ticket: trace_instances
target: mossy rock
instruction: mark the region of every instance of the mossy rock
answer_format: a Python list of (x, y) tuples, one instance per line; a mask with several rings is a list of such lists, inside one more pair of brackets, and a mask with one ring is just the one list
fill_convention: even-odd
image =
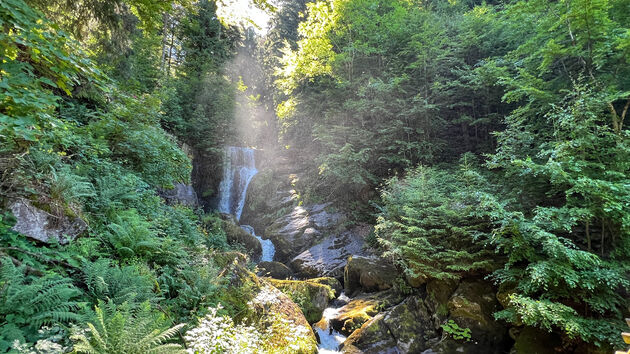
[(218, 277), (226, 286), (226, 290), (221, 292), (218, 301), (226, 308), (228, 312), (235, 314), (233, 319), (237, 322), (245, 318), (251, 318), (252, 314), (247, 304), (261, 291), (262, 284), (257, 276), (242, 265), (238, 263), (238, 258), (235, 258), (235, 261), (227, 265), (220, 273)]
[(321, 278), (316, 278), (308, 279), (309, 282), (312, 282), (329, 286), (334, 292), (334, 297), (338, 297), (343, 289), (343, 287), (341, 283), (338, 279), (331, 277), (319, 277)]
[(342, 349), (342, 353), (363, 354), (399, 353), (396, 341), (384, 322), (384, 314), (379, 314), (364, 323), (361, 327), (352, 333), (343, 344)]
[(472, 340), (463, 344), (453, 342), (452, 338), (444, 338), (441, 344), (445, 350), (456, 350), (452, 348), (464, 348), (464, 353), (502, 353), (507, 351), (512, 344), (512, 341), (508, 334), (507, 328), (494, 319), (494, 313), (502, 308), (495, 297), (496, 289), (489, 283), (482, 280), (467, 280), (461, 282), (448, 301), (449, 316), (461, 329), (470, 328)]
[(285, 265), (279, 262), (261, 262), (257, 264), (258, 270), (258, 275), (261, 276), (268, 277), (276, 279), (289, 279), (292, 275), (292, 271)]
[(285, 294), (273, 286), (267, 281), (263, 279), (260, 283), (260, 287), (251, 300), (247, 302), (249, 317), (250, 322), (255, 323), (259, 330), (272, 337), (267, 339), (264, 352), (285, 353), (313, 354), (317, 353), (317, 341), (312, 329), (299, 306), (295, 303)]
[(233, 246), (242, 246), (251, 257), (257, 259), (261, 257), (262, 253), (262, 246), (259, 240), (238, 225), (232, 220), (222, 220), (222, 227), (225, 232), (228, 243)]
[(334, 299), (334, 292), (330, 286), (307, 280), (303, 281), (297, 280), (282, 280), (267, 278), (271, 284), (290, 297), (295, 303), (299, 305), (309, 323), (314, 323), (320, 320), (324, 309), (328, 306), (329, 300)]
[(385, 304), (377, 299), (368, 297), (354, 299), (340, 309), (339, 310), (339, 314), (334, 318), (330, 320), (330, 323), (333, 328), (346, 335), (352, 334), (355, 330), (359, 329), (362, 325), (374, 317)]
[(427, 349), (427, 340), (436, 337), (437, 333), (430, 320), (430, 316), (424, 303), (420, 297), (412, 296), (401, 303), (384, 312), (378, 314), (366, 322), (349, 336), (343, 346), (343, 353), (419, 353)]
[(224, 268), (233, 263), (236, 263), (244, 267), (249, 263), (249, 258), (246, 254), (236, 251), (229, 251), (223, 252), (213, 254), (213, 258), (215, 262), (219, 267)]

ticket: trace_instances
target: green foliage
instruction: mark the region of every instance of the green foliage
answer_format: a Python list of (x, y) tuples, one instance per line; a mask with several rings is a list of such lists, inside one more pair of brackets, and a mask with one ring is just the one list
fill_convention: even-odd
[(441, 325), (441, 327), (446, 334), (457, 340), (461, 340), (470, 341), (472, 337), (471, 336), (471, 332), (470, 328), (461, 328), (456, 322), (452, 320), (447, 320), (449, 321)]
[(458, 279), (463, 275), (476, 272), (487, 273), (492, 269), (494, 263), (491, 252), (484, 248), (477, 236), (491, 227), (486, 217), (473, 217), (473, 212), (479, 207), (482, 195), (479, 191), (491, 188), (471, 166), (471, 155), (464, 155), (460, 171), (440, 170), (421, 166), (409, 172), (405, 179), (401, 180), (394, 178), (389, 181), (382, 195), (384, 205), (378, 218), (378, 223), (375, 229), (380, 242), (386, 250), (385, 255), (393, 257), (411, 277), (443, 279)]
[(0, 25), (4, 29), (0, 35), (0, 57), (2, 61), (2, 78), (0, 82), (0, 135), (3, 152), (26, 148), (38, 139), (44, 131), (65, 124), (54, 116), (54, 111), (59, 99), (53, 90), (61, 90), (70, 96), (72, 87), (79, 83), (79, 79), (100, 80), (101, 75), (96, 68), (91, 65), (78, 45), (65, 33), (46, 21), (42, 21), (43, 15), (31, 9), (21, 0), (6, 0), (0, 6)]
[(75, 341), (74, 350), (79, 353), (132, 353), (136, 354), (145, 353), (183, 353), (184, 351), (181, 345), (169, 342), (185, 324), (180, 324), (170, 328), (163, 315), (152, 310), (149, 303), (144, 303), (134, 309), (125, 303), (118, 306), (108, 303), (102, 303), (94, 309), (96, 314), (95, 320), (88, 323), (88, 329), (78, 330), (71, 338)]
[(282, 74), (277, 82), (282, 98), (277, 108), (282, 139), (290, 148), (307, 146), (301, 152), (311, 155), (317, 164), (321, 178), (318, 187), (320, 194), (331, 193), (336, 196), (352, 195), (418, 163), (432, 163), (440, 159), (448, 160), (466, 151), (488, 151), (492, 141), (484, 133), (497, 126), (500, 111), (508, 112), (500, 101), (500, 97), (485, 69), (474, 65), (486, 57), (504, 53), (507, 45), (501, 42), (503, 35), (501, 26), (492, 20), (495, 16), (493, 7), (484, 4), (470, 9), (467, 5), (435, 6), (419, 1), (385, 1), (339, 0), (331, 2), (316, 2), (308, 5), (308, 16), (299, 26), (300, 39), (293, 48), (287, 48), (282, 63)]
[(94, 262), (85, 262), (82, 267), (84, 275), (84, 282), (87, 288), (87, 294), (96, 300), (101, 300), (111, 302), (112, 304), (119, 305), (126, 303), (132, 305), (148, 301), (153, 303), (157, 300), (156, 295), (153, 291), (155, 281), (147, 269), (142, 274), (140, 266), (120, 266), (112, 265), (110, 259), (102, 258)]
[(186, 264), (180, 264), (176, 266), (166, 266), (160, 270), (160, 274), (157, 280), (161, 292), (166, 299), (165, 302), (172, 310), (176, 316), (182, 320), (189, 318), (190, 314), (202, 315), (209, 306), (213, 306), (217, 304), (222, 292), (226, 291), (225, 286), (219, 276), (219, 269), (208, 259), (202, 259), (201, 256), (199, 260), (192, 260)]
[(42, 325), (48, 325), (62, 323), (67, 324), (84, 320), (84, 303), (78, 300), (83, 293), (73, 285), (71, 280), (56, 274), (47, 275), (42, 277), (25, 276), (26, 266), (16, 267), (8, 257), (3, 257), (0, 272), (0, 350), (5, 351), (12, 345), (15, 340), (22, 342), (30, 341), (35, 342), (38, 338), (38, 331)]

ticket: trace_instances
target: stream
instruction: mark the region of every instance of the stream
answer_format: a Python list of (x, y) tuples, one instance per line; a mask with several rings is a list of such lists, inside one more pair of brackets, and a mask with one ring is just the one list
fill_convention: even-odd
[[(219, 187), (219, 197), (218, 210), (223, 213), (234, 215), (239, 222), (245, 204), (247, 189), (252, 179), (258, 172), (255, 161), (255, 152), (252, 148), (230, 146), (225, 148), (225, 153), (223, 177)], [(331, 306), (324, 310), (322, 319), (312, 327), (319, 338), (318, 352), (324, 354), (340, 353), (339, 346), (345, 341), (346, 337), (335, 330), (331, 329), (329, 321), (337, 315), (339, 308), (350, 300), (343, 292), (339, 297), (332, 302)], [(260, 261), (273, 261), (275, 249), (272, 240), (265, 240), (260, 236), (256, 234), (254, 228), (248, 224), (239, 226), (258, 239), (262, 247), (262, 255)]]

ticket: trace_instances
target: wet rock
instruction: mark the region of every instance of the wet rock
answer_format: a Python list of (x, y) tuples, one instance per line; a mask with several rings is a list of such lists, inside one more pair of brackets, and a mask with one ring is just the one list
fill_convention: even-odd
[(325, 232), (329, 232), (342, 218), (341, 214), (336, 213), (332, 214), (324, 210), (330, 204), (318, 204), (305, 207), (301, 206), (294, 206), (290, 212), (274, 221), (270, 226), (266, 228), (264, 233), (263, 238), (272, 240), (276, 249), (275, 258), (282, 262), (286, 262), (312, 246), (320, 242), (325, 235)]
[(342, 353), (354, 354), (358, 354), (362, 353), (366, 354), (395, 353), (401, 353), (393, 336), (384, 322), (385, 314), (379, 314), (362, 325), (360, 329), (356, 331), (347, 338), (342, 347)]
[(258, 273), (259, 276), (269, 277), (277, 279), (287, 279), (292, 276), (292, 271), (285, 265), (281, 263), (277, 262), (258, 262), (257, 266), (259, 270)]
[(166, 189), (161, 190), (159, 194), (166, 200), (168, 204), (180, 204), (188, 206), (199, 206), (198, 198), (193, 186), (180, 183), (175, 183), (173, 189), (166, 190)]
[(262, 254), (262, 247), (260, 241), (255, 237), (239, 226), (235, 222), (233, 219), (228, 219), (222, 221), (222, 228), (224, 229), (228, 243), (232, 245), (238, 245), (242, 246), (251, 257), (255, 259), (259, 259)]
[(365, 323), (374, 317), (379, 312), (379, 308), (382, 306), (379, 300), (372, 298), (359, 298), (357, 299), (353, 299), (347, 304), (342, 307), (336, 317), (330, 320), (331, 326), (336, 330), (346, 335), (350, 335), (356, 330), (360, 328)]
[(330, 286), (311, 281), (287, 280), (270, 279), (267, 280), (274, 286), (287, 295), (295, 302), (299, 305), (303, 312), (309, 323), (314, 323), (320, 320), (324, 310), (328, 305), (329, 301), (334, 298), (334, 293)]
[(344, 271), (344, 282), (346, 291), (349, 295), (360, 288), (367, 292), (381, 291), (391, 288), (395, 279), (399, 275), (396, 269), (392, 264), (381, 258), (357, 256), (352, 256), (348, 261)]
[(341, 278), (349, 256), (354, 255), (361, 255), (366, 256), (370, 253), (364, 250), (365, 242), (365, 238), (372, 228), (368, 225), (360, 225), (350, 230), (340, 233), (334, 234), (325, 238), (322, 242), (301, 253), (293, 259), (290, 264), (297, 274), (303, 277), (313, 277), (324, 276)]
[(400, 294), (392, 290), (382, 292), (360, 295), (352, 299), (342, 307), (338, 309), (336, 316), (330, 320), (331, 327), (345, 335), (349, 335), (382, 310), (387, 308), (392, 305), (400, 303), (403, 299)]
[(419, 353), (427, 349), (427, 340), (436, 336), (436, 331), (430, 320), (430, 315), (424, 303), (419, 297), (414, 296), (408, 298), (403, 302), (386, 311), (375, 316), (350, 335), (344, 344), (344, 352), (352, 353), (358, 351), (365, 353), (380, 353), (384, 352), (399, 353)]
[(33, 239), (46, 243), (58, 242), (60, 244), (66, 244), (73, 240), (87, 228), (87, 225), (81, 218), (64, 215), (53, 215), (32, 205), (28, 200), (21, 199), (12, 203), (9, 208), (15, 217), (17, 221), (13, 228), (13, 230)]

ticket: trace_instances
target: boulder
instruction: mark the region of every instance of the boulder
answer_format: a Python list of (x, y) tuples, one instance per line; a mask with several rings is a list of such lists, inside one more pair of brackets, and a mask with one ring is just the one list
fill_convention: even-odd
[(270, 226), (266, 228), (263, 237), (266, 239), (271, 239), (276, 249), (275, 258), (281, 262), (285, 262), (290, 260), (307, 249), (320, 242), (330, 230), (340, 222), (343, 218), (342, 214), (338, 213), (330, 213), (324, 210), (330, 204), (317, 204), (309, 206), (296, 206), (292, 208), (290, 212), (275, 220)]
[(343, 344), (341, 350), (342, 353), (355, 354), (397, 354), (401, 351), (397, 348), (397, 344), (389, 329), (384, 322), (385, 314), (379, 314), (365, 323), (357, 330), (349, 336)]
[(180, 183), (175, 183), (173, 189), (162, 189), (159, 194), (166, 200), (168, 204), (180, 204), (194, 207), (199, 205), (198, 198), (193, 186)]
[(434, 324), (438, 327), (447, 320), (448, 313), (448, 302), (452, 294), (457, 288), (459, 283), (457, 280), (449, 279), (437, 280), (439, 279), (433, 279), (426, 284), (426, 289), (427, 295), (425, 302), (431, 313)]
[(242, 246), (245, 250), (252, 258), (257, 259), (261, 258), (262, 252), (262, 246), (259, 240), (244, 229), (235, 223), (235, 221), (231, 219), (227, 219), (222, 221), (222, 227), (225, 232), (228, 243), (232, 245)]
[(470, 329), (471, 339), (467, 341), (454, 339), (445, 331), (441, 341), (432, 348), (435, 352), (457, 352), (474, 354), (479, 353), (497, 354), (507, 352), (513, 342), (509, 337), (507, 328), (494, 320), (493, 313), (501, 308), (495, 296), (495, 291), (489, 283), (480, 280), (476, 281), (469, 280), (461, 282), (448, 301), (447, 306), (449, 314), (448, 319), (454, 321), (456, 325), (462, 329)]
[(368, 225), (361, 225), (349, 230), (328, 236), (320, 243), (311, 247), (292, 259), (290, 264), (297, 274), (303, 277), (318, 277), (322, 276), (339, 278), (343, 277), (343, 273), (349, 256), (354, 255), (359, 255), (366, 256), (370, 254), (364, 250), (365, 242), (365, 238), (369, 233), (372, 227)]
[(315, 354), (318, 350), (315, 335), (307, 320), (297, 304), (296, 304), (285, 294), (273, 286), (264, 282), (257, 294), (249, 304), (256, 314), (258, 321), (273, 338), (274, 347), (280, 352), (285, 352), (309, 354)]
[(286, 295), (264, 279), (261, 279), (241, 265), (236, 257), (233, 262), (228, 264), (219, 274), (219, 278), (223, 279), (227, 285), (226, 290), (222, 292), (219, 300), (227, 308), (238, 310), (235, 321), (241, 321), (247, 319), (250, 323), (255, 323), (259, 330), (270, 335), (274, 346), (279, 352), (289, 352), (313, 354), (317, 352), (317, 343), (313, 331), (299, 306)]
[(349, 335), (382, 310), (394, 304), (400, 303), (403, 299), (398, 292), (392, 290), (389, 290), (377, 293), (363, 294), (350, 300), (336, 311), (336, 315), (330, 319), (330, 324), (332, 328), (344, 334)]
[(34, 206), (28, 201), (24, 199), (20, 199), (10, 204), (9, 208), (15, 217), (17, 221), (13, 228), (13, 230), (28, 237), (44, 243), (53, 243), (66, 244), (73, 240), (87, 228), (87, 224), (81, 218), (64, 215), (53, 215), (45, 211)]
[(331, 277), (319, 277), (321, 278), (316, 278), (308, 279), (309, 282), (312, 282), (329, 286), (332, 289), (334, 293), (334, 298), (338, 297), (343, 289), (343, 287), (341, 283), (338, 279)]
[(396, 268), (392, 264), (381, 258), (357, 256), (352, 256), (348, 261), (344, 271), (344, 278), (345, 290), (349, 295), (359, 289), (362, 289), (367, 292), (381, 291), (391, 288), (398, 275)]
[(350, 335), (343, 346), (343, 352), (352, 353), (356, 352), (369, 353), (419, 353), (427, 349), (427, 339), (436, 337), (436, 331), (431, 323), (429, 312), (420, 297), (412, 296), (389, 310), (375, 316)]
[(334, 293), (330, 286), (311, 281), (287, 280), (281, 280), (269, 278), (268, 282), (290, 297), (293, 301), (299, 305), (303, 312), (309, 323), (315, 323), (321, 319), (323, 311), (327, 307), (330, 300), (334, 298)]
[(257, 264), (258, 270), (258, 275), (261, 276), (273, 278), (278, 279), (289, 279), (292, 275), (292, 271), (285, 265), (281, 263), (277, 262), (260, 262)]
[(337, 311), (339, 314), (330, 320), (331, 327), (340, 332), (346, 335), (352, 334), (355, 330), (359, 329), (362, 325), (374, 317), (378, 312), (383, 303), (375, 298), (367, 298), (366, 297), (353, 299)]

